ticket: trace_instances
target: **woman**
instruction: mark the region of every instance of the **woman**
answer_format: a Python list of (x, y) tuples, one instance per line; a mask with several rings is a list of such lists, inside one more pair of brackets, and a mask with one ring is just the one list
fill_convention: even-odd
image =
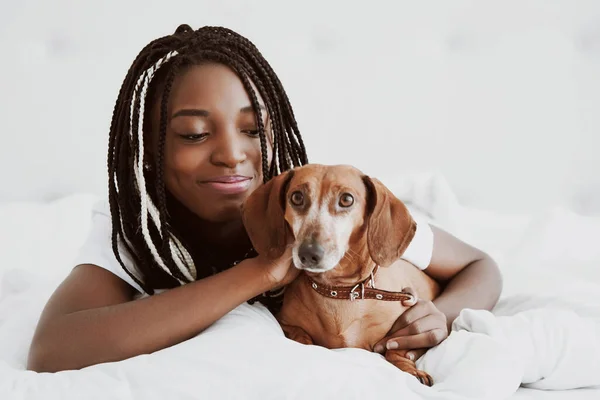
[[(141, 51), (128, 72), (117, 99), (110, 130), (108, 159), (109, 179), (109, 202), (94, 209), (92, 233), (78, 256), (77, 266), (56, 290), (45, 307), (31, 345), (28, 368), (37, 371), (58, 371), (123, 359), (163, 349), (193, 337), (240, 304), (256, 298), (276, 308), (277, 290), (295, 278), (299, 272), (290, 263), (290, 253), (274, 261), (255, 254), (241, 221), (240, 206), (255, 188), (281, 172), (308, 162), (289, 100), (277, 76), (255, 46), (243, 37), (225, 28), (205, 27), (196, 31), (183, 24), (174, 34), (153, 41)], [(436, 302), (420, 302), (403, 315), (375, 351), (383, 351), (384, 346), (416, 349), (410, 354), (415, 358), (447, 337), (448, 327), (463, 307), (490, 309), (498, 299), (501, 287), (499, 271), (490, 257), (440, 230), (421, 225), (405, 257), (447, 286)]]

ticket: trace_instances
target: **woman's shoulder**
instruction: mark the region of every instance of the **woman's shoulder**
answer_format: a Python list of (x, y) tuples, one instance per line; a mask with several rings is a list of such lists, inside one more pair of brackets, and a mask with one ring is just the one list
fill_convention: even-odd
[[(114, 274), (125, 281), (139, 292), (143, 293), (141, 286), (135, 282), (125, 270), (115, 255), (113, 250), (112, 229), (112, 219), (108, 199), (100, 199), (93, 204), (91, 211), (91, 226), (88, 235), (75, 258), (74, 266), (85, 264), (91, 264), (102, 268)], [(127, 269), (138, 276), (139, 275), (133, 261), (124, 249), (121, 243), (117, 243), (121, 260)]]
[(412, 217), (416, 224), (416, 230), (413, 238), (404, 252), (401, 258), (410, 262), (418, 268), (423, 270), (427, 268), (430, 264), (433, 252), (433, 232), (430, 225), (431, 219), (418, 209), (413, 207), (407, 207)]

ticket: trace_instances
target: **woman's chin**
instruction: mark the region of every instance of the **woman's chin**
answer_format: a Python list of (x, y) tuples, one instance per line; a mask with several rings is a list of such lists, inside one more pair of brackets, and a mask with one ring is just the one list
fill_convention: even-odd
[(237, 206), (233, 204), (224, 204), (220, 207), (216, 209), (210, 214), (210, 218), (207, 218), (207, 220), (217, 223), (224, 223), (236, 221), (241, 220), (241, 209), (242, 201)]

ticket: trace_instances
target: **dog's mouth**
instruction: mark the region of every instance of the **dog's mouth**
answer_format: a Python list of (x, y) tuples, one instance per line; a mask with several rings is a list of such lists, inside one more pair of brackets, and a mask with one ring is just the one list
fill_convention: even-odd
[(320, 268), (306, 267), (301, 265), (298, 267), (297, 265), (297, 268), (314, 274), (319, 274), (324, 273), (333, 269), (334, 268)]
[(338, 264), (340, 260), (324, 252), (318, 252), (307, 250), (302, 245), (294, 247), (292, 255), (294, 266), (298, 269), (315, 274), (319, 274), (327, 272), (335, 268)]

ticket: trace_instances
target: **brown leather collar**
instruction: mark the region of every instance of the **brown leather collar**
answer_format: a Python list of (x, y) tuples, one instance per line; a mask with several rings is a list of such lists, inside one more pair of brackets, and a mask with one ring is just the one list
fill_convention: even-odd
[(318, 293), (323, 296), (336, 299), (353, 301), (357, 299), (371, 299), (385, 301), (414, 301), (414, 295), (405, 291), (397, 292), (392, 292), (374, 288), (374, 275), (377, 269), (377, 267), (369, 278), (351, 287), (335, 286), (331, 286), (319, 284), (305, 274), (304, 275), (309, 285)]

